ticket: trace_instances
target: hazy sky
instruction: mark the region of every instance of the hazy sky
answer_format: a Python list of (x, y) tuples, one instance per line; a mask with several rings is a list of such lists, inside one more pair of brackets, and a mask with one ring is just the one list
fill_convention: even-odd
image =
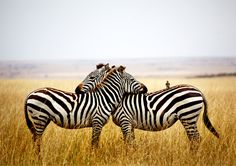
[(72, 0), (0, 0), (0, 60), (7, 59), (30, 59), (63, 58), (91, 59), (98, 58), (135, 58), (150, 57), (173, 56), (232, 56), (236, 57), (236, 0), (133, 0)]

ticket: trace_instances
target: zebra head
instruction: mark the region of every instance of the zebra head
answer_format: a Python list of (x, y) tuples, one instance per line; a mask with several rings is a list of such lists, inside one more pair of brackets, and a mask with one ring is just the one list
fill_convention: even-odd
[(122, 77), (124, 81), (124, 92), (127, 93), (147, 93), (148, 90), (146, 86), (142, 83), (137, 80), (130, 74), (124, 71), (125, 69), (125, 67), (124, 66), (120, 66), (118, 69), (118, 70), (122, 75)]
[(102, 81), (106, 74), (105, 74), (110, 68), (108, 63), (106, 64), (100, 64), (96, 65), (96, 70), (95, 70), (88, 75), (76, 88), (75, 90), (76, 94), (79, 94), (84, 93), (90, 91), (96, 87), (96, 85)]

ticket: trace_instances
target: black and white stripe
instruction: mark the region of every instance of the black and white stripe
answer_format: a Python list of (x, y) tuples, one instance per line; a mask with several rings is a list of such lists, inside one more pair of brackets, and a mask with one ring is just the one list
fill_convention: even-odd
[(92, 141), (92, 145), (98, 146), (99, 137), (103, 126), (105, 125), (111, 113), (119, 104), (124, 93), (129, 93), (131, 92), (136, 93), (143, 90), (143, 85), (131, 76), (124, 73), (124, 67), (120, 67), (111, 69), (107, 74), (102, 83), (98, 86), (91, 92), (79, 94), (71, 93), (51, 88), (45, 88), (37, 90), (29, 94), (26, 100), (25, 107), (25, 113), (27, 124), (33, 135), (33, 137), (37, 145), (37, 151), (39, 154), (40, 148), (40, 143), (41, 137), (45, 129), (50, 122), (51, 121), (64, 128), (72, 129), (76, 128), (91, 127), (93, 128)]
[[(134, 132), (133, 132), (135, 128), (150, 131), (158, 131), (163, 130), (170, 127), (178, 120), (180, 120), (184, 127), (191, 142), (197, 142), (197, 145), (200, 141), (200, 136), (197, 129), (197, 121), (203, 105), (205, 105), (204, 113), (203, 115), (204, 121), (208, 129), (217, 137), (219, 137), (219, 135), (213, 127), (210, 122), (207, 115), (207, 103), (205, 98), (201, 92), (196, 88), (192, 86), (188, 85), (180, 85), (152, 93), (144, 94), (131, 94), (125, 95), (121, 103), (116, 111), (112, 115), (114, 123), (122, 128), (122, 131), (124, 135), (124, 139), (129, 142), (134, 139)], [(195, 143), (191, 146), (197, 146)]]

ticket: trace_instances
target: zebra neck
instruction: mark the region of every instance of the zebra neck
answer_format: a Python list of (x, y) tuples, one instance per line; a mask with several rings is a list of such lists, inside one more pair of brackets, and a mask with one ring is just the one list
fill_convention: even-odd
[(114, 108), (116, 108), (121, 101), (123, 95), (123, 91), (121, 87), (121, 85), (117, 86), (112, 85), (111, 87), (109, 83), (108, 85), (105, 84), (102, 88), (98, 89), (95, 93), (97, 94), (97, 98), (98, 98), (103, 108), (108, 109), (110, 113)]

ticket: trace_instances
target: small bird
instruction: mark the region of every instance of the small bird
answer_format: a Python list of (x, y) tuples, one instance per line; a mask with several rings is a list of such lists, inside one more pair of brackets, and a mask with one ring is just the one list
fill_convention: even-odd
[(170, 88), (170, 84), (168, 80), (167, 80), (166, 84), (166, 88), (169, 89)]

